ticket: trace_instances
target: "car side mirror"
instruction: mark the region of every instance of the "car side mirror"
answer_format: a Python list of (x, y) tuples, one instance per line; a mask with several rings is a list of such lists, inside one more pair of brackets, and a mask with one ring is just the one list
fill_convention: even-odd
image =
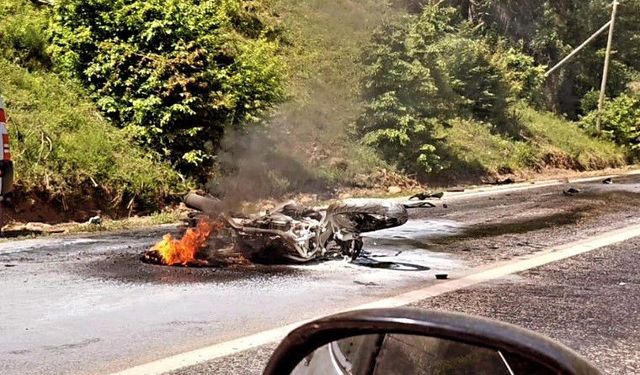
[(509, 324), (461, 314), (410, 309), (384, 309), (355, 311), (324, 318), (307, 324), (295, 330), (286, 337), (273, 354), (265, 370), (264, 375), (348, 375), (463, 374), (569, 374), (591, 375), (602, 373), (570, 349), (554, 341), (537, 334)]

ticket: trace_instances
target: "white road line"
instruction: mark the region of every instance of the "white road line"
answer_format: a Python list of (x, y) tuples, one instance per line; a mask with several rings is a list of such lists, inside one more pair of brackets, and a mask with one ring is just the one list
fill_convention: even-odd
[(444, 196), (451, 198), (467, 198), (477, 196), (488, 196), (498, 194), (509, 193), (534, 189), (545, 187), (557, 186), (569, 184), (587, 183), (591, 182), (600, 181), (607, 177), (617, 178), (640, 175), (640, 170), (632, 170), (621, 174), (607, 175), (603, 175), (573, 179), (557, 179), (542, 181), (519, 183), (510, 185), (496, 186), (483, 186), (458, 193), (450, 193)]
[[(476, 197), (488, 197), (496, 195), (512, 193), (524, 191), (571, 184), (587, 183), (591, 182), (600, 181), (607, 177), (616, 178), (634, 176), (640, 175), (640, 170), (631, 170), (622, 173), (572, 179), (556, 179), (527, 182), (498, 186), (487, 185), (469, 188), (459, 192), (446, 193), (442, 201), (445, 202)], [(383, 200), (398, 202), (403, 202), (408, 200), (409, 196), (389, 198), (380, 198)], [(370, 200), (370, 198), (350, 198), (349, 201), (357, 201)], [(326, 209), (328, 206), (319, 206), (315, 209)]]
[[(604, 247), (622, 242), (640, 236), (640, 223), (618, 230), (612, 231), (586, 239), (551, 248), (541, 253), (474, 269), (456, 279), (440, 283), (424, 288), (352, 308), (353, 310), (373, 308), (390, 308), (402, 306), (418, 302), (422, 300), (482, 283), (589, 252)], [(215, 359), (224, 357), (267, 344), (278, 342), (293, 329), (311, 320), (309, 319), (236, 339), (140, 365), (112, 375), (152, 375), (161, 374)]]

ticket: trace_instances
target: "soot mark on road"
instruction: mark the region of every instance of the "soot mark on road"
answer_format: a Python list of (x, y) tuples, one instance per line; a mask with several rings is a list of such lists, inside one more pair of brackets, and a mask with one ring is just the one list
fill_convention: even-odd
[(172, 285), (198, 283), (225, 283), (243, 280), (257, 281), (281, 277), (297, 277), (304, 274), (304, 270), (283, 266), (264, 266), (260, 265), (242, 266), (237, 266), (225, 268), (200, 268), (172, 267), (148, 264), (141, 262), (137, 253), (126, 253), (89, 261), (83, 264), (76, 264), (71, 271), (81, 274), (81, 276), (125, 283), (147, 284), (145, 283)]
[[(513, 234), (518, 235), (548, 229), (578, 224), (583, 221), (605, 213), (613, 208), (612, 206), (620, 203), (627, 204), (640, 204), (640, 194), (623, 191), (613, 191), (615, 192), (598, 193), (592, 192), (573, 197), (564, 197), (558, 196), (549, 200), (539, 207), (544, 208), (565, 207), (561, 211), (545, 215), (537, 215), (522, 219), (512, 219), (473, 225), (462, 229), (459, 233), (434, 239), (437, 244), (448, 244), (469, 239), (481, 239)], [(567, 200), (571, 202), (567, 208)]]
[(377, 269), (384, 269), (398, 271), (421, 272), (428, 271), (432, 268), (425, 266), (406, 262), (388, 261), (380, 261), (372, 258), (372, 257), (362, 256), (351, 263), (359, 266)]

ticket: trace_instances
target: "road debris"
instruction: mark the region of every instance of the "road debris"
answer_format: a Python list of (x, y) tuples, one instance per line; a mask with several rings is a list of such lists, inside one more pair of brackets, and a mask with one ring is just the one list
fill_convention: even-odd
[(103, 223), (103, 219), (99, 212), (97, 215), (90, 218), (87, 222), (87, 224), (94, 225), (100, 225)]
[(358, 285), (367, 286), (379, 286), (379, 284), (374, 282), (365, 282), (357, 280), (354, 280), (354, 283)]
[(497, 186), (504, 185), (508, 185), (517, 183), (511, 178), (507, 178), (503, 180), (500, 180), (496, 181), (490, 184), (495, 185), (499, 185)]
[(445, 193), (443, 192), (434, 193), (430, 191), (426, 192), (425, 192), (417, 194), (409, 198), (409, 200), (413, 200), (415, 199), (419, 200), (436, 199), (441, 199), (443, 198)]
[(453, 193), (460, 193), (465, 191), (465, 188), (459, 187), (454, 187), (447, 189), (446, 192)]
[(444, 280), (448, 279), (448, 274), (437, 274), (435, 275), (436, 279), (440, 280)]
[(574, 196), (580, 194), (581, 192), (580, 190), (572, 187), (568, 189), (563, 191), (563, 194), (567, 196)]
[(611, 178), (607, 178), (601, 182), (604, 184), (609, 185), (613, 184), (613, 179)]

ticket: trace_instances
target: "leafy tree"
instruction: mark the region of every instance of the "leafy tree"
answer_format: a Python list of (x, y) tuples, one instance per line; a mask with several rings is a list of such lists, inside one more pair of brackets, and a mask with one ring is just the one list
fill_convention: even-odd
[[(536, 63), (551, 66), (558, 62), (610, 19), (611, 7), (611, 0), (563, 0), (559, 1), (541, 0), (448, 0), (447, 3), (455, 7), (488, 34), (492, 34), (509, 40), (514, 44), (521, 44), (524, 48), (525, 52), (535, 58)], [(580, 99), (589, 92), (600, 87), (602, 67), (607, 38), (606, 33), (598, 38), (575, 57), (571, 62), (546, 81), (547, 103), (558, 112), (567, 114), (573, 117), (580, 112)], [(621, 2), (616, 23), (615, 42), (615, 50), (607, 91), (612, 98), (627, 90), (626, 86), (630, 81), (637, 80), (640, 73), (640, 0), (626, 0)]]
[(541, 106), (543, 102), (542, 89), (544, 82), (544, 74), (547, 67), (543, 65), (538, 65), (533, 57), (522, 52), (523, 48), (521, 46), (517, 48), (510, 46), (502, 40), (496, 46), (492, 59), (491, 64), (499, 68), (505, 76), (508, 95), (511, 99), (522, 100), (534, 106)]
[[(436, 80), (427, 66), (413, 56), (406, 46), (410, 33), (405, 23), (385, 25), (374, 34), (371, 45), (365, 50), (362, 60), (367, 69), (367, 73), (362, 83), (363, 97), (367, 100), (363, 113), (357, 121), (357, 129), (364, 137), (364, 142), (379, 149), (387, 159), (404, 166), (420, 166), (419, 170), (429, 172), (440, 169), (434, 139), (434, 122), (430, 119), (448, 105), (438, 97)], [(412, 29), (414, 45), (418, 51), (422, 45), (416, 38), (423, 33)], [(428, 55), (428, 51), (424, 48), (421, 53)]]
[(285, 97), (282, 82), (285, 66), (278, 54), (277, 28), (260, 1), (220, 0), (56, 0), (51, 53), (63, 71), (69, 72), (91, 90), (100, 109), (143, 144), (160, 152), (182, 171), (194, 176), (212, 161), (226, 128), (241, 130), (260, 121), (260, 116)]
[(14, 63), (32, 69), (46, 68), (50, 66), (51, 61), (46, 51), (48, 43), (46, 30), (49, 22), (48, 11), (38, 9), (32, 4), (25, 0), (0, 0), (0, 14), (2, 26), (0, 29), (0, 57), (7, 59)]
[(379, 149), (386, 159), (419, 174), (436, 172), (446, 167), (442, 138), (448, 123), (457, 118), (474, 119), (488, 124), (495, 130), (519, 136), (509, 125), (508, 105), (511, 101), (534, 98), (529, 92), (538, 88), (542, 80), (542, 69), (534, 64), (532, 59), (502, 42), (491, 46), (487, 40), (476, 36), (453, 7), (426, 6), (418, 18), (384, 26), (376, 32), (361, 59), (366, 71), (362, 84), (362, 96), (365, 102), (364, 111), (355, 124), (365, 143)]

